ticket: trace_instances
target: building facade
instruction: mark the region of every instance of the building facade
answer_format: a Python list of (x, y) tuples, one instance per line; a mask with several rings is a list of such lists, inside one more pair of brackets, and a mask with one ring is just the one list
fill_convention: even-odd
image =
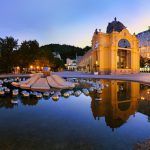
[(85, 54), (79, 62), (78, 64), (78, 68), (83, 71), (92, 72), (97, 72), (100, 74), (123, 74), (138, 73), (139, 71), (139, 65), (140, 53), (138, 45), (138, 40), (135, 35), (130, 34), (126, 27), (120, 22), (116, 20), (116, 17), (115, 20), (108, 24), (106, 33), (101, 32), (101, 30), (98, 31), (97, 28), (95, 31), (92, 40), (92, 49)]
[(146, 58), (150, 59), (150, 28), (149, 26), (148, 30), (141, 32), (138, 34), (137, 33), (137, 37), (139, 40), (140, 55), (145, 58)]
[(67, 69), (68, 70), (72, 71), (77, 70), (77, 64), (80, 60), (82, 57), (83, 56), (77, 56), (76, 54), (76, 59), (72, 59), (68, 58), (66, 60), (66, 64), (65, 65)]
[(66, 66), (67, 70), (68, 70), (72, 71), (77, 70), (77, 63), (76, 59), (72, 59), (68, 58), (66, 60)]

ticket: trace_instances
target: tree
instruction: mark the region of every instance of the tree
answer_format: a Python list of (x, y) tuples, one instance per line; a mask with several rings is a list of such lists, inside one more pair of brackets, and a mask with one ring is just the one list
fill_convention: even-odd
[(92, 48), (88, 46), (87, 46), (84, 48), (83, 49), (81, 48), (69, 45), (52, 44), (51, 44), (47, 45), (45, 45), (40, 48), (41, 49), (45, 49), (47, 51), (55, 52), (59, 53), (63, 61), (63, 63), (65, 63), (67, 58), (74, 59), (76, 59), (76, 56), (82, 56), (90, 49)]
[(20, 47), (18, 51), (19, 58), (18, 63), (21, 68), (25, 67), (29, 67), (30, 64), (36, 59), (37, 59), (37, 55), (39, 52), (39, 44), (36, 40), (32, 41), (31, 40), (29, 41), (24, 41), (22, 42)]
[(149, 59), (145, 58), (141, 56), (140, 57), (140, 67), (145, 67), (146, 64), (149, 64)]
[(18, 44), (18, 40), (16, 40), (12, 37), (6, 37), (3, 39), (4, 38), (0, 38), (0, 45), (1, 53), (0, 62), (0, 66), (1, 72), (7, 72), (5, 73), (11, 72), (11, 71), (13, 67), (13, 53), (16, 49), (17, 51)]
[(59, 71), (60, 69), (64, 69), (65, 67), (63, 62), (61, 62), (63, 61), (58, 58), (55, 58), (53, 64), (51, 66), (51, 70), (55, 71)]
[[(53, 69), (51, 70), (59, 70), (60, 68), (64, 68), (64, 65), (66, 61), (66, 58), (76, 59), (76, 56), (83, 56), (90, 48), (88, 46), (82, 49), (82, 48), (77, 47), (68, 45), (52, 44), (46, 45), (39, 47), (39, 43), (35, 40), (31, 41), (23, 41), (20, 46), (19, 48), (18, 45), (18, 40), (16, 40), (12, 37), (8, 37), (4, 38), (0, 38), (0, 71), (4, 73), (6, 73), (11, 72), (13, 67), (19, 66), (22, 71), (22, 68), (28, 68), (30, 65), (35, 63), (36, 62), (40, 63), (43, 66), (49, 64), (47, 65)], [(59, 53), (62, 59), (63, 60), (57, 59), (59, 58), (54, 58), (53, 52)]]

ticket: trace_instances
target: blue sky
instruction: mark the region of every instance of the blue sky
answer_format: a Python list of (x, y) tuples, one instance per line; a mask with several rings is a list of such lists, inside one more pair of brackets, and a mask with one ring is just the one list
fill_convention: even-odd
[(120, 21), (128, 28), (131, 33), (135, 32), (137, 33), (141, 31), (146, 30), (149, 25), (150, 27), (150, 0), (0, 0), (0, 37), (13, 36), (21, 42), (24, 40), (32, 40), (36, 39), (41, 45), (53, 43), (68, 44), (83, 47), (87, 45), (91, 45), (91, 39), (95, 28), (100, 28), (104, 33), (106, 30), (107, 24), (112, 21), (116, 17)]

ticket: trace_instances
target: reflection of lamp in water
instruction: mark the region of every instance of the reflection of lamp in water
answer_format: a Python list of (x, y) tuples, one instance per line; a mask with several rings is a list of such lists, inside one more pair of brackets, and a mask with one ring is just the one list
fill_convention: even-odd
[(141, 95), (141, 100), (145, 100), (146, 99), (142, 96)]

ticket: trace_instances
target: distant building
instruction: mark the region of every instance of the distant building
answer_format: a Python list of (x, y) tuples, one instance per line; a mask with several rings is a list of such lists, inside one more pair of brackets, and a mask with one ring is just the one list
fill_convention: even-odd
[(67, 70), (77, 70), (77, 63), (76, 59), (72, 59), (68, 58), (66, 60), (66, 66)]
[(52, 52), (52, 53), (55, 59), (56, 58), (57, 58), (61, 60), (61, 57), (59, 53), (57, 52)]
[(72, 59), (68, 58), (66, 60), (66, 66), (67, 70), (77, 70), (77, 64), (80, 60), (82, 57), (83, 56), (77, 56), (76, 54), (76, 59)]
[(108, 24), (106, 33), (102, 32), (101, 31), (96, 29), (93, 36), (92, 41), (92, 49), (87, 52), (80, 60), (78, 64), (78, 68), (83, 71), (90, 72), (95, 72), (95, 74), (123, 74), (138, 73), (139, 71), (139, 58), (140, 54), (139, 51), (138, 40), (136, 36), (129, 33), (129, 32), (125, 26), (115, 18), (112, 22)]
[(140, 55), (145, 58), (149, 58), (150, 60), (150, 27), (149, 25), (149, 29), (145, 31), (141, 32), (138, 34), (137, 33), (137, 37), (139, 40), (140, 54)]
[(76, 59), (77, 63), (81, 60), (82, 56), (77, 56)]

